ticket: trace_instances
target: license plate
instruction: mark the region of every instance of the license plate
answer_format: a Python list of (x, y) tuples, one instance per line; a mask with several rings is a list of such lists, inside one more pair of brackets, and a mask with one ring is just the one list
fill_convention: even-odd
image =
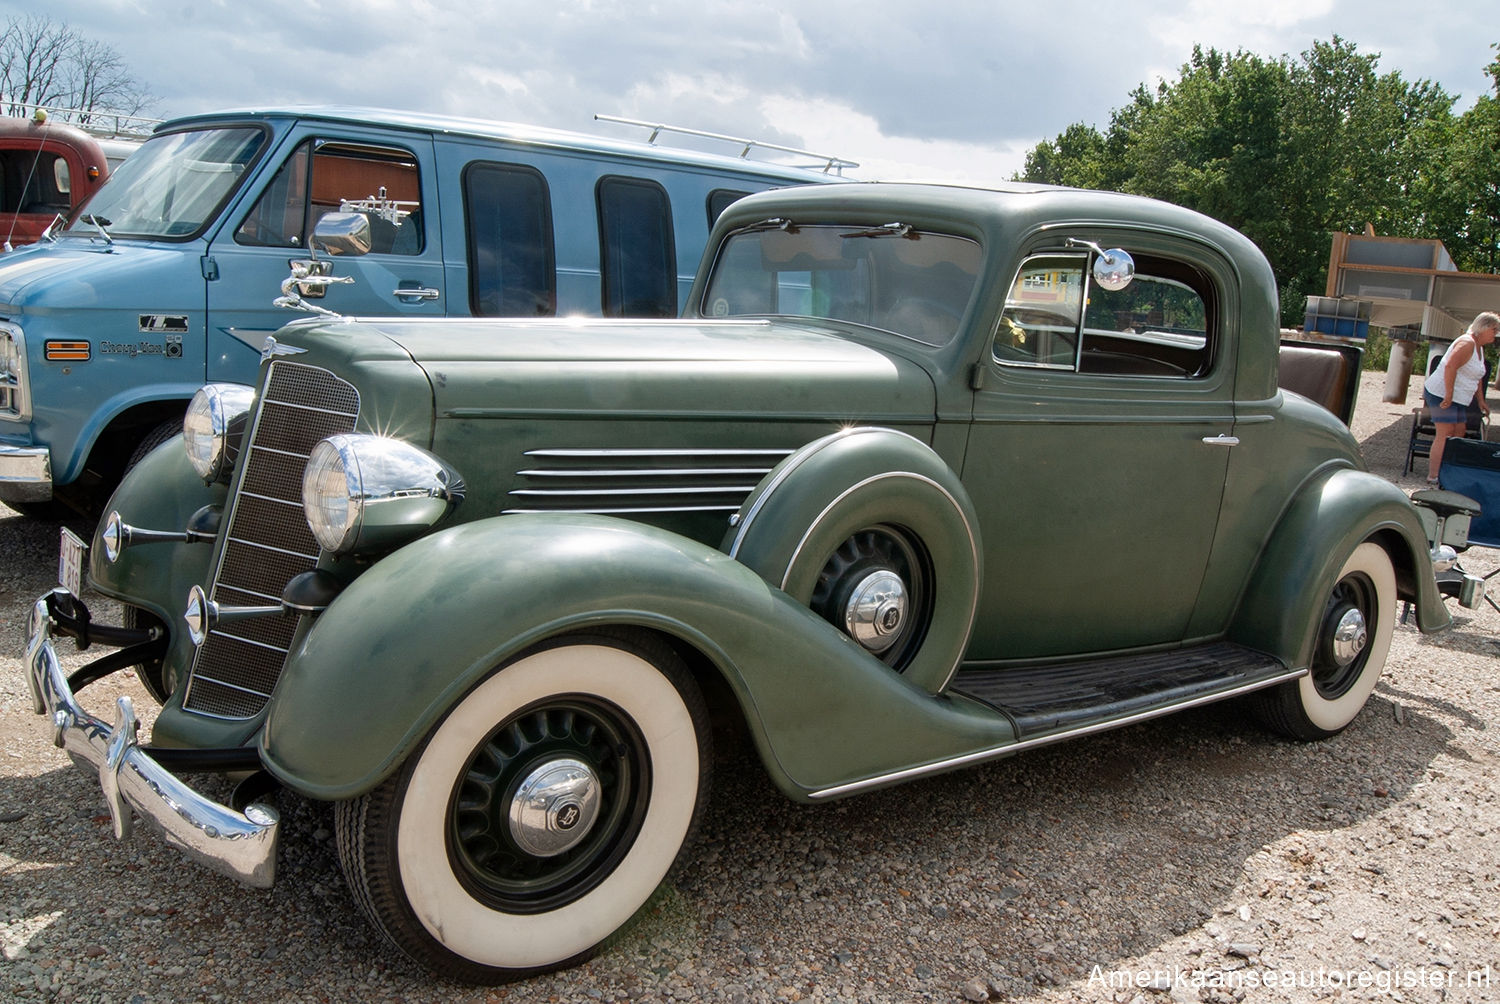
[(61, 529), (58, 574), (58, 583), (76, 596), (82, 596), (83, 568), (89, 545), (68, 528)]

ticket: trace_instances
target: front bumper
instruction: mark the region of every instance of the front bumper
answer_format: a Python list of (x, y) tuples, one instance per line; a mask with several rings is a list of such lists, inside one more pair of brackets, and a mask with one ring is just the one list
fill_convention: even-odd
[(53, 497), (53, 481), (49, 450), (45, 448), (29, 448), (0, 445), (0, 502), (45, 502)]
[(132, 810), (160, 829), (167, 841), (203, 865), (254, 887), (270, 887), (274, 881), (280, 818), (275, 810), (263, 804), (251, 804), (242, 813), (197, 793), (139, 746), (137, 724), (130, 698), (122, 695), (116, 702), (118, 721), (112, 726), (86, 712), (77, 702), (52, 645), (55, 625), (46, 595), (36, 602), (31, 616), (27, 652), (28, 679), (36, 712), (52, 718), (55, 745), (66, 750), (76, 763), (97, 769), (113, 821), (116, 838), (125, 839), (132, 833)]

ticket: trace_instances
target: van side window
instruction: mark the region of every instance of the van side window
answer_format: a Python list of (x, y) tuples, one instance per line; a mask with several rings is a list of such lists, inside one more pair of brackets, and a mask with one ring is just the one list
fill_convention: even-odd
[(666, 191), (658, 183), (640, 179), (613, 176), (601, 178), (596, 188), (600, 235), (601, 305), (604, 316), (653, 317), (677, 317), (677, 284), (675, 247), (669, 201)]
[(464, 170), (464, 186), (471, 310), (475, 316), (553, 316), (556, 312), (557, 294), (554, 237), (549, 190), (544, 176), (534, 168), (518, 165), (473, 162)]
[(236, 242), (243, 245), (304, 248), (317, 220), (327, 213), (339, 210), (343, 201), (386, 199), (396, 204), (394, 215), (363, 209), (371, 223), (372, 253), (416, 255), (423, 251), (420, 180), (416, 156), (402, 149), (308, 140), (288, 158), (234, 234)]
[(751, 193), (744, 191), (724, 189), (716, 189), (709, 194), (707, 201), (707, 220), (710, 230), (719, 217), (728, 206)]

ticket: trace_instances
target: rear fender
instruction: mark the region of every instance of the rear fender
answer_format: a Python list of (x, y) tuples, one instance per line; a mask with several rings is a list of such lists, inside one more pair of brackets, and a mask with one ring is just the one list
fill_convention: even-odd
[(792, 798), (1006, 743), (1015, 737), (1008, 721), (972, 702), (931, 696), (885, 666), (797, 602), (721, 552), (669, 532), (608, 517), (562, 514), (508, 515), (462, 525), (424, 538), (387, 557), (354, 581), (318, 619), (290, 655), (275, 692), (261, 740), (262, 760), (289, 787), (315, 798), (340, 799), (358, 796), (388, 777), (462, 695), (526, 649), (559, 634), (628, 625), (661, 633), (695, 650), (728, 682), (771, 778)]
[(1385, 548), (1396, 570), (1399, 596), (1415, 605), (1420, 629), (1429, 633), (1446, 628), (1451, 622), (1436, 586), (1425, 534), (1409, 499), (1390, 482), (1366, 472), (1344, 468), (1323, 471), (1304, 485), (1282, 516), (1249, 581), (1229, 635), (1231, 640), (1275, 655), (1294, 668), (1310, 665), (1316, 633), (1340, 569), (1359, 544), (1370, 539)]

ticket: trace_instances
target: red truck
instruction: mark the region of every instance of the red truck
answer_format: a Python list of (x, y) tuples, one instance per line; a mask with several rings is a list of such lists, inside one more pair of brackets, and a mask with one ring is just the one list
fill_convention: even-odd
[(0, 118), (0, 238), (5, 249), (35, 242), (58, 215), (67, 213), (88, 198), (103, 183), (111, 168), (99, 140), (80, 129), (39, 115), (28, 118)]

